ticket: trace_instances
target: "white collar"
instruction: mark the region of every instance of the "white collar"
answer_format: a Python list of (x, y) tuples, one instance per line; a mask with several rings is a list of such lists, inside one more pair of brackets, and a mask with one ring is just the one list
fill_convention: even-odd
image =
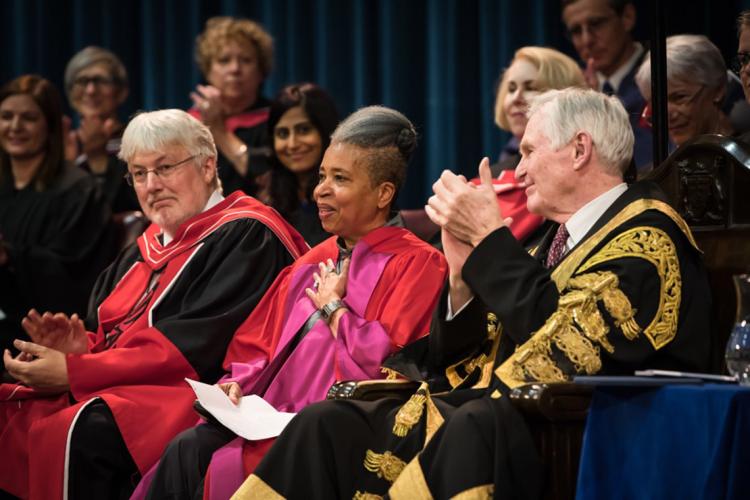
[[(217, 189), (212, 193), (202, 211), (200, 212), (202, 213), (208, 210), (224, 200), (224, 197), (219, 189)], [(172, 241), (173, 237), (169, 235), (164, 231), (162, 235), (163, 242), (163, 246), (166, 246)]]
[(565, 223), (569, 236), (566, 242), (566, 251), (572, 249), (576, 244), (582, 240), (594, 224), (613, 203), (622, 194), (627, 190), (627, 184), (621, 183), (590, 201), (573, 214)]
[(643, 47), (639, 42), (634, 42), (634, 52), (628, 60), (611, 75), (607, 77), (603, 74), (597, 71), (596, 74), (598, 81), (600, 91), (604, 83), (608, 81), (612, 87), (615, 93), (617, 93), (622, 82), (625, 77), (631, 70), (638, 60), (644, 51)]

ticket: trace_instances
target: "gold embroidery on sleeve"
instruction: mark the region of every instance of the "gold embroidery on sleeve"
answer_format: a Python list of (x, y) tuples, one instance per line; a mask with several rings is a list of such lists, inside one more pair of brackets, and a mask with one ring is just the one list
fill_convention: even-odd
[(381, 454), (368, 449), (366, 455), (364, 462), (364, 468), (368, 471), (376, 474), (378, 478), (382, 478), (392, 484), (403, 470), (406, 464), (405, 462), (394, 455), (389, 450)]
[(411, 396), (409, 400), (400, 408), (395, 417), (394, 425), (392, 430), (393, 434), (399, 437), (405, 437), (410, 429), (419, 422), (424, 410), (424, 406), (427, 399), (427, 383), (423, 382), (415, 394)]
[(491, 312), (487, 314), (487, 338), (484, 350), (478, 355), (466, 358), (448, 367), (445, 372), (448, 381), (453, 389), (460, 385), (477, 369), (481, 369), (481, 375), (479, 379), (472, 387), (475, 388), (484, 388), (488, 387), (491, 381), (492, 371), (502, 332), (502, 325), (495, 314)]
[(609, 330), (596, 304), (601, 300), (610, 314), (623, 324), (635, 325), (634, 330), (636, 337), (639, 329), (633, 318), (635, 313), (626, 296), (618, 289), (619, 281), (614, 273), (607, 271), (580, 275), (569, 280), (567, 291), (558, 299), (558, 308), (539, 330), (494, 372), (507, 385), (512, 388), (531, 381), (542, 382), (561, 382), (569, 379), (552, 357), (552, 344), (574, 364), (575, 373), (595, 374), (601, 369), (599, 346), (612, 353), (615, 349), (607, 338)]
[[(655, 349), (659, 349), (670, 342), (676, 335), (681, 297), (681, 277), (678, 257), (674, 243), (664, 231), (651, 227), (637, 227), (624, 232), (616, 237), (590, 259), (583, 264), (578, 272), (583, 272), (597, 265), (607, 261), (629, 257), (645, 259), (654, 265), (660, 280), (660, 288), (658, 309), (651, 323), (644, 329), (644, 333)], [(637, 326), (632, 318), (629, 301), (621, 291), (612, 289), (603, 298), (608, 311), (615, 319), (629, 340), (635, 339)]]
[(382, 496), (366, 492), (360, 492), (358, 489), (353, 496), (353, 500), (382, 500), (383, 498)]
[(385, 380), (396, 380), (400, 378), (400, 374), (396, 371), (390, 368), (384, 367), (380, 367), (381, 373), (386, 374), (386, 376)]

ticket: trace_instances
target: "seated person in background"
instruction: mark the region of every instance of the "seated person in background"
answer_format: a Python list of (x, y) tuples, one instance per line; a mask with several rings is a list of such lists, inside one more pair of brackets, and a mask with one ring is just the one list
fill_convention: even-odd
[[(703, 134), (720, 134), (729, 135), (733, 133), (729, 120), (722, 110), (727, 87), (727, 71), (722, 55), (716, 46), (703, 35), (675, 35), (667, 38), (666, 43), (667, 78), (667, 102), (669, 137), (674, 145), (679, 146), (689, 140)], [(651, 98), (651, 66), (649, 53), (636, 74), (636, 81), (645, 99), (650, 102)]]
[(78, 129), (71, 131), (66, 139), (66, 158), (93, 174), (100, 184), (106, 200), (114, 213), (140, 209), (134, 191), (126, 183), (124, 177), (127, 171), (127, 166), (116, 158), (120, 148), (120, 141), (124, 127), (117, 115), (117, 108), (124, 102), (128, 95), (128, 77), (124, 66), (118, 57), (108, 50), (99, 47), (89, 46), (74, 55), (68, 63), (65, 72), (65, 88), (71, 107), (78, 113), (80, 122)]
[(223, 374), (221, 363), (234, 332), (260, 300), (279, 272), (307, 249), (300, 236), (269, 207), (239, 192), (223, 198), (216, 172), (216, 150), (209, 129), (183, 111), (166, 110), (136, 115), (124, 132), (119, 157), (128, 163), (128, 179), (134, 186), (143, 210), (153, 223), (134, 245), (128, 246), (99, 278), (91, 298), (90, 332), (76, 315), (29, 312), (23, 323), (33, 342), (14, 342), (21, 354), (15, 358), (3, 352), (7, 370), (20, 384), (0, 384), (0, 448), (9, 459), (0, 468), (0, 490), (25, 498), (128, 498), (140, 473), (153, 465), (171, 438), (194, 423), (193, 393), (184, 380), (185, 376), (213, 383)]
[(530, 256), (512, 236), (495, 201), (487, 159), (480, 164), (481, 186), (475, 187), (446, 170), (436, 184), (427, 211), (441, 227), (450, 274), (428, 337), (409, 346), (386, 364), (401, 373), (427, 371), (428, 380), (404, 406), (393, 398), (370, 402), (330, 401), (313, 405), (297, 414), (235, 498), (268, 498), (275, 494), (292, 498), (363, 498), (388, 492), (390, 498), (447, 498), (469, 492), (477, 497), (540, 498), (543, 485), (540, 463), (523, 419), (506, 399), (511, 388), (534, 382), (550, 383), (567, 381), (577, 374), (627, 374), (644, 367), (701, 371), (708, 365), (709, 287), (699, 252), (684, 221), (665, 202), (657, 186), (643, 181), (627, 186), (622, 177), (631, 159), (634, 136), (621, 101), (592, 90), (569, 89), (544, 93), (532, 101), (527, 128), (521, 143), (522, 159), (515, 172), (527, 188), (529, 210), (560, 224)]
[[(322, 399), (335, 381), (382, 378), (381, 363), (388, 355), (428, 333), (431, 316), (448, 269), (442, 254), (404, 229), (388, 225), (392, 204), (405, 178), (407, 164), (416, 145), (416, 133), (412, 124), (399, 112), (374, 105), (355, 112), (336, 129), (322, 161), (314, 195), (324, 229), (335, 235), (316, 247), (282, 273), (258, 307), (237, 332), (226, 357), (231, 373), (221, 386), (235, 403), (242, 394), (258, 394), (279, 410), (293, 412)], [(207, 498), (228, 498), (254, 467), (274, 440), (244, 443), (231, 432), (209, 423), (184, 432), (170, 444), (156, 473), (148, 498), (197, 498), (204, 487), (203, 478), (210, 460), (210, 478), (204, 490)], [(269, 348), (273, 346), (273, 360), (266, 366)]]
[(49, 81), (33, 75), (25, 75), (11, 81), (0, 89), (0, 350), (10, 348), (14, 338), (26, 338), (20, 322), (31, 307), (81, 314), (85, 313), (89, 294), (98, 274), (110, 263), (114, 255), (100, 250), (109, 242), (107, 229), (110, 213), (93, 178), (81, 170), (65, 162), (63, 156), (62, 101), (58, 92)]
[(636, 23), (637, 13), (633, 2), (628, 0), (561, 0), (563, 21), (569, 38), (585, 67), (585, 75), (588, 86), (609, 95), (616, 95), (622, 102), (628, 115), (635, 138), (634, 161), (639, 170), (652, 162), (652, 133), (650, 129), (639, 124), (645, 102), (635, 82), (635, 75), (645, 55), (644, 47), (633, 39), (631, 33)]
[[(573, 86), (582, 87), (584, 83), (583, 73), (571, 58), (553, 49), (542, 47), (527, 46), (517, 50), (510, 65), (503, 73), (497, 94), (495, 105), (495, 122), (501, 129), (511, 132), (513, 136), (504, 149), (505, 156), (501, 156), (500, 161), (490, 167), (498, 196), (498, 202), (504, 214), (513, 219), (511, 230), (519, 241), (526, 241), (542, 223), (543, 219), (536, 215), (529, 213), (526, 207), (526, 196), (520, 183), (515, 179), (514, 170), (520, 160), (518, 147), (526, 127), (528, 102), (530, 98), (546, 90), (567, 88)], [(530, 239), (537, 240), (537, 234)]]
[(746, 10), (741, 13), (737, 20), (738, 45), (735, 68), (741, 79), (745, 100), (744, 102), (739, 102), (732, 108), (730, 116), (730, 121), (735, 132), (745, 142), (750, 144), (750, 10)]
[[(195, 106), (188, 111), (210, 128), (219, 151), (218, 170), (223, 187), (229, 192), (239, 189), (253, 195), (257, 189), (256, 178), (268, 170), (268, 155), (269, 141), (267, 126), (269, 101), (259, 94), (262, 83), (271, 71), (273, 64), (273, 39), (259, 24), (247, 19), (237, 19), (229, 17), (215, 17), (208, 20), (204, 31), (196, 39), (196, 59), (208, 85), (198, 85), (190, 96)], [(266, 176), (261, 181), (268, 182)]]
[(311, 83), (301, 83), (284, 87), (271, 103), (268, 128), (273, 144), (271, 159), (270, 184), (256, 196), (273, 207), (298, 230), (310, 245), (317, 245), (330, 235), (322, 228), (313, 197), (313, 191), (318, 181), (320, 163), (324, 152), (330, 143), (330, 137), (338, 122), (338, 115), (334, 101), (323, 89)]

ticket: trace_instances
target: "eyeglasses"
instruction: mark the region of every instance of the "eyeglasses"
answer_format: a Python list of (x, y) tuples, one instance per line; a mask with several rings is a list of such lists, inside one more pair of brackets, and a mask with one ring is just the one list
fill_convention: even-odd
[[(706, 87), (702, 85), (697, 91), (691, 94), (689, 94), (682, 92), (676, 92), (668, 94), (667, 98), (668, 104), (678, 107), (685, 107), (693, 103), (701, 94)], [(653, 111), (651, 103), (649, 101), (644, 107), (640, 116), (639, 123), (641, 127), (651, 128), (653, 125), (652, 117)]]
[(129, 186), (146, 184), (148, 173), (152, 173), (162, 180), (168, 179), (171, 176), (177, 171), (178, 167), (195, 158), (198, 155), (193, 155), (183, 160), (173, 164), (166, 164), (158, 166), (152, 169), (139, 169), (125, 174), (124, 177)]
[(737, 74), (750, 63), (750, 52), (738, 52), (735, 57), (733, 61), (732, 68)]
[(82, 88), (86, 88), (90, 84), (94, 84), (95, 87), (110, 86), (115, 83), (114, 79), (103, 76), (98, 75), (90, 77), (82, 76), (78, 77), (73, 80), (73, 86)]
[(581, 24), (576, 24), (567, 28), (566, 35), (570, 40), (579, 38), (583, 35), (584, 30), (593, 36), (599, 35), (604, 27), (616, 16), (605, 16), (593, 17), (586, 20)]

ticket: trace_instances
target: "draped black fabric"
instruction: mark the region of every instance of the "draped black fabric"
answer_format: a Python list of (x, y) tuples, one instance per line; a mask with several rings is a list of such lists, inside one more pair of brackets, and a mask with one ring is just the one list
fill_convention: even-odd
[[(131, 76), (131, 94), (123, 108), (123, 119), (136, 110), (190, 106), (189, 91), (202, 79), (194, 60), (194, 40), (208, 18), (217, 14), (250, 17), (262, 23), (276, 39), (276, 65), (264, 88), (265, 95), (272, 95), (285, 83), (313, 80), (332, 93), (343, 116), (363, 105), (381, 103), (403, 111), (416, 125), (422, 138), (400, 203), (404, 209), (424, 204), (434, 180), (445, 168), (474, 176), (479, 159), (486, 154), (495, 160), (507, 138), (492, 122), (496, 79), (517, 48), (526, 45), (550, 45), (574, 56), (573, 48), (565, 38), (558, 0), (409, 0), (5, 0), (0, 3), (0, 45), (2, 49), (0, 81), (4, 82), (22, 73), (36, 72), (62, 86), (64, 67), (71, 56), (86, 45), (95, 44), (110, 48), (122, 58)], [(750, 8), (750, 0), (715, 2), (708, 0), (666, 1), (668, 33), (704, 33), (717, 44), (729, 62), (737, 49), (734, 21), (741, 9)], [(638, 20), (635, 33), (638, 40), (650, 36), (651, 0), (637, 0)]]

